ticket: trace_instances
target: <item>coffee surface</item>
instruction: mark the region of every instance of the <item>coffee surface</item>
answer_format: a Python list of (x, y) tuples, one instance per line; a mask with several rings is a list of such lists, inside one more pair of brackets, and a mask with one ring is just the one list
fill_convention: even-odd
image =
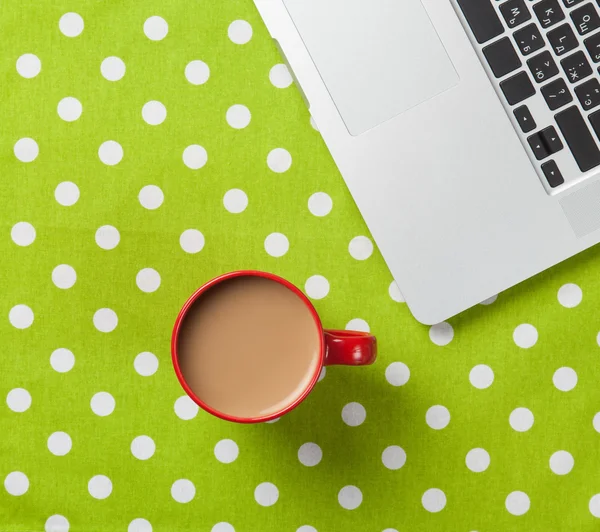
[(244, 418), (268, 416), (275, 413), (299, 398), (315, 373), (319, 364), (320, 334), (311, 313), (299, 297), (286, 287), (272, 280), (247, 276), (225, 281), (210, 289), (194, 303), (183, 322), (179, 333), (178, 350), (179, 363), (184, 378), (194, 393), (209, 406), (222, 413)]

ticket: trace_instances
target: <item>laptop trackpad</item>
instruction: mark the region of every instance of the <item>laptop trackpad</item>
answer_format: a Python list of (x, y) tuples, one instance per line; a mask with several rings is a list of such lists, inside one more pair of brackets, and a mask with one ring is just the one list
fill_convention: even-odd
[(350, 134), (358, 135), (435, 96), (457, 84), (458, 76), (420, 0), (283, 0)]

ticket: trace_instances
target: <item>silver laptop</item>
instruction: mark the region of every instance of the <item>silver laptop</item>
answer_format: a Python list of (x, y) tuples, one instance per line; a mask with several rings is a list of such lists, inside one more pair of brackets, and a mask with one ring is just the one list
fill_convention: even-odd
[(600, 242), (600, 9), (596, 1), (573, 0), (254, 0), (269, 30), (287, 60), (313, 116), (413, 315), (424, 324), (436, 324)]

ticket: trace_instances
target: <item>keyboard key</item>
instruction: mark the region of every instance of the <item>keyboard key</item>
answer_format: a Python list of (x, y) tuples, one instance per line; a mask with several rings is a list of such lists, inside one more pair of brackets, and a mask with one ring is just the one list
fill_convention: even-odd
[(527, 133), (533, 131), (537, 126), (533, 117), (529, 109), (526, 105), (522, 105), (514, 110), (514, 115), (523, 133)]
[(587, 126), (580, 111), (576, 106), (572, 106), (556, 115), (555, 119), (581, 171), (586, 172), (600, 164), (600, 151)]
[(575, 83), (587, 77), (592, 74), (592, 69), (587, 59), (582, 51), (579, 51), (562, 60), (561, 64), (566, 74), (568, 79), (571, 83)]
[(544, 41), (536, 24), (529, 24), (529, 25), (515, 32), (513, 36), (522, 54), (526, 56), (544, 47)]
[(458, 3), (478, 43), (482, 44), (504, 33), (504, 28), (500, 19), (495, 9), (490, 0), (457, 0)]
[(588, 111), (600, 105), (600, 82), (595, 78), (593, 78), (575, 88), (575, 92), (585, 112)]
[(544, 159), (550, 155), (539, 133), (537, 133), (527, 138), (527, 140), (532, 150), (534, 155), (538, 161)]
[(573, 101), (573, 97), (564, 80), (560, 78), (548, 84), (541, 88), (542, 93), (550, 110), (554, 111)]
[(509, 104), (514, 105), (534, 95), (536, 92), (535, 88), (531, 82), (526, 72), (522, 71), (517, 74), (501, 82), (500, 86)]
[(578, 40), (573, 31), (568, 23), (566, 23), (548, 32), (547, 36), (555, 54), (560, 56), (573, 50), (579, 46)]
[(564, 183), (564, 179), (557, 165), (553, 159), (541, 165), (541, 168), (551, 188), (556, 188)]
[(560, 72), (549, 51), (545, 51), (528, 60), (527, 63), (532, 74), (537, 83), (542, 83), (553, 77)]
[(535, 4), (533, 8), (539, 21), (543, 28), (547, 28), (565, 19), (565, 15), (557, 0), (543, 0)]
[(600, 33), (598, 33), (588, 38), (584, 42), (586, 47), (593, 61), (596, 63), (600, 62)]
[(589, 115), (589, 119), (593, 129), (597, 137), (600, 139), (600, 110)]
[(600, 17), (596, 9), (592, 3), (590, 3), (576, 9), (571, 12), (571, 17), (576, 28), (580, 35), (585, 35), (597, 29), (600, 25)]
[(521, 67), (522, 64), (509, 38), (505, 37), (483, 48), (483, 52), (496, 78), (500, 78), (513, 71)]
[(562, 150), (564, 146), (556, 130), (553, 126), (549, 126), (551, 127), (546, 128), (539, 133), (545, 146), (547, 150), (550, 155), (554, 154)]
[(585, 0), (563, 0), (563, 4), (568, 8), (572, 7), (580, 3)]
[(508, 27), (512, 29), (531, 19), (531, 14), (524, 1), (525, 0), (509, 0), (500, 5), (500, 10), (505, 20)]

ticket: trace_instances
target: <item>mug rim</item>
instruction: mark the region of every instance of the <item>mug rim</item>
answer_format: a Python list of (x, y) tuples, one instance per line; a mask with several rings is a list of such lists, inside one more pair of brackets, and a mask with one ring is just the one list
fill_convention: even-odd
[[(223, 420), (246, 424), (267, 422), (278, 418), (286, 414), (295, 408), (305, 399), (315, 386), (324, 365), (325, 351), (324, 330), (319, 316), (315, 308), (308, 298), (299, 288), (289, 281), (277, 275), (267, 272), (256, 270), (239, 270), (220, 275), (210, 280), (195, 290), (182, 307), (179, 312), (172, 331), (171, 340), (171, 356), (174, 369), (180, 384), (188, 396), (200, 407), (207, 412)], [(307, 386), (295, 400), (275, 413), (264, 416), (254, 417), (241, 417), (230, 415), (215, 409), (207, 404), (194, 393), (187, 383), (183, 375), (179, 364), (178, 349), (177, 345), (181, 326), (190, 309), (204, 293), (218, 284), (239, 277), (259, 277), (277, 282), (290, 290), (300, 298), (310, 312), (319, 334), (319, 363)]]

